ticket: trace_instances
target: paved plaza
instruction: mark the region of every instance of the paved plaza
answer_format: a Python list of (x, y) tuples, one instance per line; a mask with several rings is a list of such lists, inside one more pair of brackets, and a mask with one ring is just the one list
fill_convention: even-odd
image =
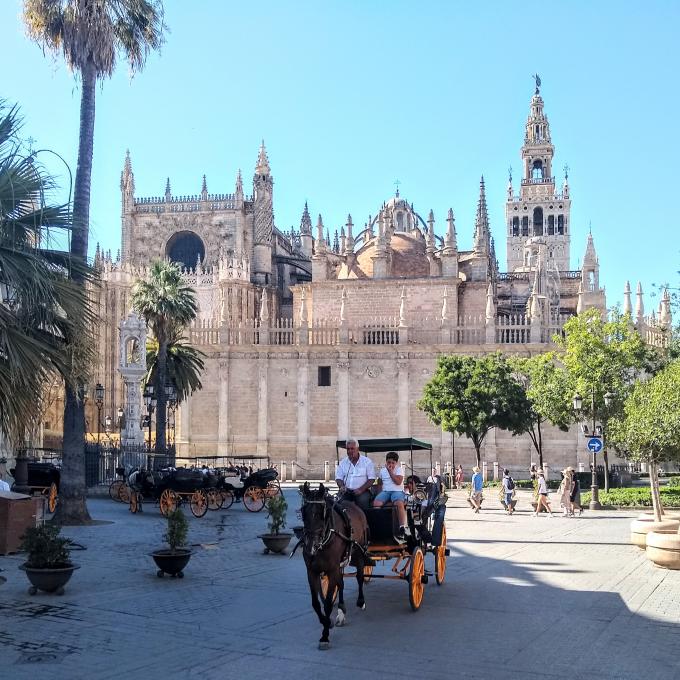
[[(131, 516), (126, 506), (103, 499), (90, 500), (91, 515), (103, 523), (64, 531), (85, 549), (72, 553), (80, 567), (62, 596), (28, 595), (25, 575), (16, 568), (24, 559), (19, 555), (0, 557), (7, 583), (0, 587), (0, 677), (11, 679), (230, 678), (260, 677), (437, 678), (555, 678), (670, 679), (680, 677), (680, 573), (654, 568), (640, 551), (628, 543), (628, 525), (636, 512), (599, 512), (572, 519), (530, 516), (528, 494), (520, 494), (519, 512), (508, 518), (491, 493), (481, 514), (475, 516), (465, 504), (463, 491), (451, 493), (446, 528), (451, 551), (445, 585), (439, 587), (431, 579), (420, 612), (410, 612), (406, 583), (375, 580), (366, 587), (367, 610), (355, 609), (356, 582), (347, 581), (348, 626), (331, 631), (331, 650), (317, 651), (321, 628), (311, 608), (302, 556), (263, 555), (257, 534), (265, 530), (265, 515), (247, 513), (241, 504), (190, 521), (190, 540), (196, 551), (183, 580), (159, 578), (148, 552), (159, 545), (165, 524), (156, 507), (146, 506), (143, 515)], [(288, 488), (289, 525), (295, 524), (298, 493)]]

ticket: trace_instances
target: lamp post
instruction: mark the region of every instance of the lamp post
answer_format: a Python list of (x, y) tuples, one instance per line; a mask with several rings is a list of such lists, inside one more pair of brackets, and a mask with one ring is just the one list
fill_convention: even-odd
[[(174, 423), (175, 410), (177, 403), (177, 393), (174, 384), (170, 383), (165, 385), (166, 407), (166, 424), (171, 425), (172, 435), (171, 441), (174, 446), (174, 433), (175, 421)], [(170, 463), (169, 459), (167, 463)]]
[(144, 425), (148, 427), (148, 456), (147, 469), (152, 469), (151, 461), (152, 441), (152, 432), (151, 428), (152, 424), (152, 419), (151, 417), (155, 409), (155, 403), (154, 386), (151, 384), (146, 384), (144, 391), (144, 399), (147, 411), (144, 421)]
[(122, 407), (118, 407), (117, 411), (116, 424), (119, 434), (119, 441), (121, 438), (120, 433), (121, 433), (123, 425), (124, 411)]
[(98, 382), (95, 387), (95, 401), (98, 415), (97, 420), (97, 452), (99, 453), (100, 449), (101, 427), (101, 412), (103, 407), (104, 399), (105, 389), (103, 385)]
[[(591, 451), (591, 500), (589, 506), (590, 510), (598, 510), (602, 508), (599, 498), (599, 487), (597, 477), (596, 452), (594, 448)], [(596, 425), (596, 415), (595, 386), (591, 386), (591, 405), (592, 429), (589, 433), (588, 426), (584, 423), (582, 427), (584, 435), (604, 441), (604, 428)], [(583, 401), (582, 397), (577, 392), (573, 398), (573, 408), (577, 415), (582, 414)], [(614, 398), (613, 394), (608, 391), (604, 394), (604, 403), (607, 408), (610, 406)]]

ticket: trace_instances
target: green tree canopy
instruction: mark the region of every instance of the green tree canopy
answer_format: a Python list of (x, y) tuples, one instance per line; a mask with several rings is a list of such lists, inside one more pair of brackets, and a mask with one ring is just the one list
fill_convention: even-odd
[(168, 380), (168, 347), (171, 340), (177, 338), (177, 334), (196, 317), (198, 307), (194, 290), (183, 282), (180, 268), (177, 264), (166, 261), (158, 260), (152, 263), (147, 280), (138, 280), (133, 288), (132, 301), (134, 309), (144, 317), (158, 344), (155, 389), (155, 394), (157, 401), (156, 430), (156, 447), (159, 452), (164, 452), (166, 447), (166, 401), (165, 386)]
[(514, 378), (511, 365), (501, 352), (479, 357), (459, 355), (443, 356), (439, 358), (436, 371), (424, 388), (423, 395), (417, 407), (424, 411), (431, 422), (446, 430), (468, 437), (475, 447), (477, 464), (481, 463), (481, 447), (488, 432), (494, 427), (511, 431), (515, 435), (525, 433), (530, 426), (530, 407), (523, 388)]
[(637, 382), (625, 402), (622, 412), (613, 417), (609, 424), (609, 439), (622, 455), (631, 460), (646, 462), (650, 464), (650, 480), (653, 504), (659, 520), (661, 512), (656, 471), (659, 463), (671, 460), (676, 461), (680, 460), (680, 360), (676, 360), (647, 381)]
[(566, 432), (574, 418), (569, 391), (566, 371), (556, 363), (554, 353), (543, 353), (528, 357), (514, 357), (509, 360), (518, 381), (524, 387), (530, 407), (529, 416), (530, 426), (527, 430), (539, 458), (539, 466), (543, 468), (543, 423), (548, 422)]

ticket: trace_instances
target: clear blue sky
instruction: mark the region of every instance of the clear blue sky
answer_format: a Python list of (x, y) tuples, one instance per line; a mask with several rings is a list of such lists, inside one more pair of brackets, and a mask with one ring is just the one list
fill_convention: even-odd
[[(625, 280), (642, 281), (649, 311), (651, 282), (678, 281), (680, 243), (674, 199), (678, 194), (680, 137), (678, 133), (680, 4), (676, 2), (364, 2), (237, 2), (165, 0), (166, 21), (171, 31), (161, 54), (150, 58), (145, 71), (130, 80), (125, 64), (98, 90), (91, 217), (91, 248), (98, 241), (115, 252), (120, 242), (120, 174), (126, 149), (130, 148), (138, 196), (161, 195), (168, 175), (175, 194), (198, 194), (204, 172), (211, 192), (232, 192), (239, 166), (249, 192), (260, 139), (265, 139), (275, 181), (275, 217), (278, 228), (298, 227), (305, 199), (315, 220), (320, 211), (331, 230), (343, 224), (348, 212), (359, 225), (391, 195), (397, 178), (402, 193), (422, 215), (434, 209), (437, 231), (443, 234), (448, 206), (455, 210), (460, 249), (471, 247), (479, 177), (485, 175), (490, 214), (501, 269), (505, 269), (504, 199), (509, 164), (518, 176), (524, 125), (533, 88), (532, 74), (538, 71), (556, 150), (555, 169), (569, 164), (572, 199), (572, 268), (576, 268), (584, 250), (590, 222), (610, 305), (620, 301)], [(4, 0), (0, 5), (0, 53), (4, 64), (0, 96), (22, 105), (26, 134), (63, 155), (75, 170), (80, 89), (61, 61), (53, 62), (23, 35), (20, 0)]]

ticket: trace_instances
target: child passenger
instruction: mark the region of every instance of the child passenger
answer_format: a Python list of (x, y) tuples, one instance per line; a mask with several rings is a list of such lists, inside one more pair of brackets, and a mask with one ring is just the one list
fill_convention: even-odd
[(399, 464), (399, 458), (397, 452), (391, 451), (386, 454), (386, 462), (385, 467), (381, 468), (379, 475), (379, 483), (381, 486), (381, 490), (376, 497), (373, 503), (374, 507), (380, 507), (390, 500), (396, 508), (400, 526), (397, 538), (403, 539), (407, 534), (404, 485), (404, 476), (402, 467)]

